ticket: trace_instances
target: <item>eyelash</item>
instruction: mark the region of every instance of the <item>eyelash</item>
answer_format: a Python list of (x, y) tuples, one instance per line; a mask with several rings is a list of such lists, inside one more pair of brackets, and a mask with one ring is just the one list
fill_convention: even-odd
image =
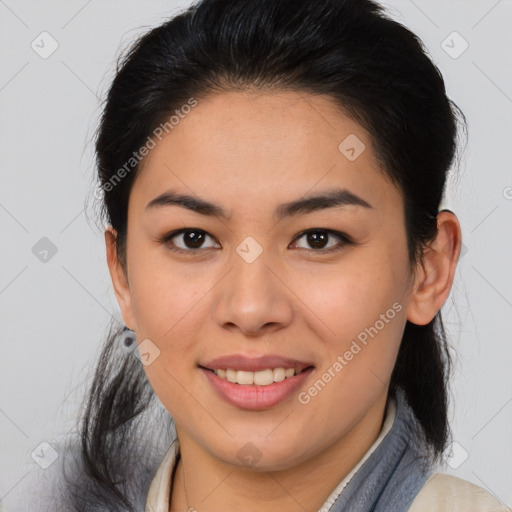
[[(347, 245), (355, 245), (355, 242), (347, 235), (341, 232), (333, 230), (321, 228), (313, 228), (300, 232), (294, 239), (294, 241), (299, 239), (311, 233), (326, 233), (330, 235), (334, 235), (342, 240), (334, 246), (327, 249), (305, 249), (324, 254), (339, 251)], [(192, 253), (196, 253), (204, 249), (199, 248), (195, 249), (182, 249), (169, 244), (171, 240), (177, 236), (190, 231), (197, 232), (208, 235), (213, 239), (206, 231), (196, 228), (184, 228), (182, 229), (173, 231), (161, 237), (158, 242), (166, 245), (168, 249), (175, 252), (188, 254)]]

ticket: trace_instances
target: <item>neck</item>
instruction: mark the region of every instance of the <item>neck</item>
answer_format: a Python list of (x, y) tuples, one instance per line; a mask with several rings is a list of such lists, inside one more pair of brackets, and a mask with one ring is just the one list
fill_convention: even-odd
[(180, 455), (172, 488), (170, 512), (197, 510), (203, 512), (228, 509), (240, 509), (250, 512), (264, 510), (269, 512), (287, 510), (291, 511), (318, 510), (340, 481), (345, 478), (377, 439), (382, 427), (387, 396), (385, 393), (372, 407), (363, 419), (341, 438), (337, 440), (327, 449), (306, 461), (288, 469), (279, 471), (257, 471), (227, 464), (205, 452), (202, 448), (176, 426), (180, 445)]

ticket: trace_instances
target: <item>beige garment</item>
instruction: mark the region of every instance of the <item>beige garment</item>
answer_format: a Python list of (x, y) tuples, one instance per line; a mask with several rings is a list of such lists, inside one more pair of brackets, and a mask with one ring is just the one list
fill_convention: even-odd
[(411, 505), (408, 512), (512, 512), (512, 509), (504, 505), (484, 489), (468, 481), (446, 474), (436, 473), (429, 478), (420, 491)]

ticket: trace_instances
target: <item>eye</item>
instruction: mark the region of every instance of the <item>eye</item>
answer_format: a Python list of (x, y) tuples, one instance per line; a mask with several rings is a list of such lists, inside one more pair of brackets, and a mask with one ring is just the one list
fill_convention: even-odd
[[(353, 243), (349, 237), (343, 233), (331, 230), (315, 228), (306, 231), (298, 235), (295, 240), (300, 240), (301, 238), (305, 238), (306, 242), (318, 252), (332, 252), (340, 249), (344, 246)], [(330, 246), (327, 245), (328, 240), (333, 236), (339, 239), (338, 243)], [(300, 248), (304, 248), (308, 249), (308, 247), (298, 247)]]
[[(170, 250), (181, 252), (193, 252), (202, 249), (215, 247), (215, 245), (207, 247), (201, 247), (207, 237), (213, 240), (205, 231), (194, 228), (188, 228), (176, 231), (167, 234), (159, 241), (166, 244)], [(177, 239), (178, 243), (172, 242), (173, 239)]]
[[(201, 229), (193, 228), (187, 228), (174, 231), (163, 236), (159, 241), (167, 246), (169, 250), (185, 253), (199, 252), (200, 249), (205, 249), (218, 248), (221, 246), (214, 241), (213, 245), (207, 246), (203, 245), (206, 239), (215, 240)], [(297, 247), (301, 249), (311, 249), (315, 252), (325, 253), (340, 250), (346, 245), (353, 244), (353, 241), (345, 234), (337, 231), (319, 228), (314, 228), (301, 233), (293, 240), (299, 240), (303, 237), (311, 247)], [(339, 242), (329, 246), (328, 242), (332, 237), (337, 238)]]

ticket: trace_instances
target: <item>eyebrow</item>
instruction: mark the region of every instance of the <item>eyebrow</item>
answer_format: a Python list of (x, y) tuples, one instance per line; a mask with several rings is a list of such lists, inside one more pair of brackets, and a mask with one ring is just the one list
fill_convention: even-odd
[[(325, 209), (351, 205), (363, 207), (369, 209), (373, 208), (368, 202), (346, 189), (336, 189), (326, 191), (318, 195), (303, 198), (282, 204), (277, 206), (274, 215), (279, 219), (302, 214), (306, 214)], [(172, 206), (179, 206), (190, 210), (201, 215), (214, 216), (226, 219), (230, 219), (231, 215), (220, 206), (200, 198), (180, 193), (171, 190), (161, 194), (149, 202), (146, 206), (145, 211), (159, 207)]]

